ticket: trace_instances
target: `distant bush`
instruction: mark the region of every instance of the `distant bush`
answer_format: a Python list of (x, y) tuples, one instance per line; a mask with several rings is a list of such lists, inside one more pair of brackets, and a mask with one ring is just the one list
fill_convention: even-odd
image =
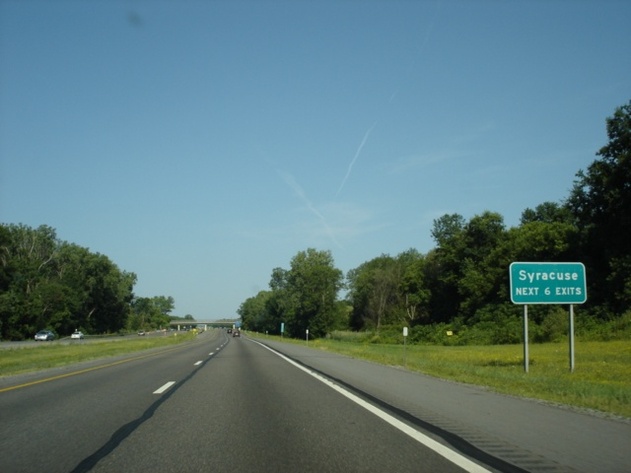
[(559, 342), (569, 335), (569, 312), (561, 307), (557, 307), (557, 308), (544, 316), (539, 324), (533, 323), (529, 330), (530, 340), (536, 343)]
[(366, 331), (358, 332), (337, 330), (330, 333), (328, 339), (344, 342), (364, 343), (372, 336), (372, 332)]
[[(414, 344), (453, 346), (494, 345), (517, 344), (523, 343), (523, 316), (517, 315), (510, 307), (498, 306), (493, 311), (488, 309), (477, 313), (475, 318), (470, 321), (465, 321), (461, 318), (455, 318), (452, 323), (442, 323), (418, 325), (409, 328), (407, 343)], [(585, 341), (631, 340), (631, 311), (611, 320), (606, 320), (575, 309), (575, 337)], [(528, 329), (530, 343), (553, 343), (563, 341), (569, 335), (569, 311), (564, 305), (548, 309), (544, 315), (538, 318), (539, 322), (529, 319)], [(345, 342), (368, 344), (403, 344), (402, 325), (388, 325), (376, 330), (369, 330), (360, 332), (344, 331), (335, 331), (328, 335), (330, 339)]]
[(575, 335), (582, 340), (587, 341), (598, 341), (627, 340), (631, 339), (631, 311), (627, 311), (622, 316), (608, 320), (603, 320), (593, 315), (579, 312), (575, 318)]

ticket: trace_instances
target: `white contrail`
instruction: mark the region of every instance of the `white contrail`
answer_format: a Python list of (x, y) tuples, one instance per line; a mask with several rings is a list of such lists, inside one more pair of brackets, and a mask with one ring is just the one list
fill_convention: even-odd
[(370, 134), (378, 122), (376, 120), (371, 127), (367, 130), (357, 150), (353, 159), (350, 163), (348, 167), (347, 172), (336, 194), (336, 198), (339, 195), (352, 171), (353, 166), (357, 160)]
[[(434, 28), (443, 0), (438, 0), (434, 12), (419, 48), (417, 54), (413, 56), (408, 66), (408, 75), (418, 60), (423, 55), (432, 35)], [(346, 182), (350, 175), (353, 167), (370, 135), (377, 123), (376, 120), (371, 127), (366, 132), (352, 160), (349, 165), (346, 173), (335, 195), (336, 199), (338, 197), (344, 187)], [(399, 92), (399, 88), (396, 88), (391, 94), (387, 104), (391, 105), (394, 102)]]
[[(407, 72), (403, 75), (408, 76), (417, 63), (423, 55), (432, 35), (434, 28), (443, 0), (439, 0), (436, 4), (436, 8), (435, 9), (424, 37), (415, 55), (413, 55), (407, 67)], [(399, 86), (392, 92), (387, 104), (391, 105), (399, 93), (401, 86)]]
[(302, 188), (291, 174), (279, 170), (279, 173), (285, 182), (296, 194), (303, 202), (306, 206), (321, 222), (330, 238), (339, 248), (344, 248), (337, 240), (334, 235), (334, 233), (325, 218), (315, 207), (309, 199)]

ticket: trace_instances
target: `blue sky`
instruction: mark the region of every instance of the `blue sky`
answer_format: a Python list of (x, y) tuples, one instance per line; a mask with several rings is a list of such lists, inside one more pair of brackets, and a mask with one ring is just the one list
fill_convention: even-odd
[(273, 267), (289, 268), (291, 257), (308, 248), (331, 251), (337, 267), (345, 272), (381, 254), (396, 255), (412, 247), (425, 254), (435, 246), (430, 234), (434, 218), (456, 212), (468, 219), (487, 210), (502, 214), (508, 227), (518, 225), (522, 210), (567, 197), (577, 171), (586, 168), (606, 141), (605, 119), (631, 99), (631, 1), (384, 1), (14, 1), (0, 0), (0, 222), (55, 227), (59, 238), (109, 256), (121, 269), (137, 273), (136, 296), (173, 296), (176, 314), (215, 319), (234, 316), (242, 301), (267, 288)]

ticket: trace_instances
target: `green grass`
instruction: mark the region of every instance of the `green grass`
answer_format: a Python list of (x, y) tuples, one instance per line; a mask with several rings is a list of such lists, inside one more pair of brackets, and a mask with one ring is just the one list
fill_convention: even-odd
[(165, 347), (192, 340), (195, 336), (191, 333), (176, 336), (154, 337), (131, 337), (113, 340), (104, 339), (99, 341), (81, 342), (75, 342), (68, 344), (64, 344), (57, 342), (49, 342), (18, 348), (0, 350), (0, 376), (8, 376), (42, 370), (90, 360), (112, 357), (146, 350), (154, 348)]
[(523, 345), (469, 346), (449, 347), (445, 346), (413, 345), (389, 345), (320, 339), (308, 342), (310, 347), (330, 351), (387, 365), (400, 366), (436, 377), (487, 387), (498, 392), (522, 397), (533, 398), (625, 417), (631, 419), (631, 343), (627, 341), (593, 342), (575, 342), (575, 372), (569, 372), (569, 343), (529, 344), (529, 373), (524, 372)]

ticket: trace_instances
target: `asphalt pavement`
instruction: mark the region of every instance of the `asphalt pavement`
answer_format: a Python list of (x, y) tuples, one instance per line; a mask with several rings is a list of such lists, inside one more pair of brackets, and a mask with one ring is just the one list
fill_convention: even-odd
[(495, 393), (485, 388), (447, 381), (399, 368), (385, 366), (299, 345), (269, 341), (262, 338), (262, 342), (310, 368), (317, 371), (407, 419), (412, 423), (435, 433), (458, 448), (471, 452), (477, 450), (529, 472), (553, 472), (572, 471), (590, 473), (628, 473), (631, 469), (631, 422), (627, 419), (621, 419), (532, 399), (526, 399)]
[(250, 471), (265, 472), (369, 472), (396, 471), (453, 473), (462, 471), (481, 472), (627, 472), (631, 463), (631, 423), (535, 401), (500, 395), (481, 388), (455, 383), (293, 344), (228, 336), (223, 330), (211, 330), (199, 336), (196, 341), (167, 349), (97, 361), (18, 377), (0, 378), (0, 472), (144, 472)]

